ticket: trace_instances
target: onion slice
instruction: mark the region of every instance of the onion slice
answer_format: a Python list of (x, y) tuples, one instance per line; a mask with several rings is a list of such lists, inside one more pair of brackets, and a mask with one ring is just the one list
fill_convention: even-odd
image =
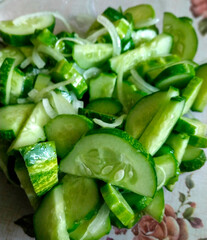
[(109, 128), (114, 128), (120, 126), (123, 122), (123, 121), (126, 117), (128, 115), (124, 114), (122, 115), (116, 119), (113, 123), (107, 123), (99, 119), (95, 118), (93, 119), (94, 123), (95, 123), (100, 126), (104, 128), (104, 127)]
[(52, 108), (50, 104), (48, 99), (47, 98), (43, 98), (42, 100), (43, 106), (45, 110), (45, 111), (50, 118), (52, 119), (56, 117), (57, 115), (56, 111)]
[(121, 41), (115, 27), (112, 22), (107, 19), (107, 18), (102, 15), (100, 15), (97, 17), (97, 21), (105, 27), (109, 33), (111, 37), (113, 45), (113, 56), (117, 56), (121, 54)]

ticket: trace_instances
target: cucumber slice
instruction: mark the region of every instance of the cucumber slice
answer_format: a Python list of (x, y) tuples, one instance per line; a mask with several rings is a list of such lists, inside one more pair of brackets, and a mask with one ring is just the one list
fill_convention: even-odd
[(203, 150), (189, 145), (186, 149), (186, 150), (182, 159), (182, 161), (180, 167), (181, 171), (186, 172), (194, 171), (199, 169), (205, 164), (206, 160), (206, 156), (204, 151)]
[(144, 61), (152, 58), (169, 54), (170, 50), (171, 50), (172, 44), (173, 41), (171, 36), (166, 34), (160, 34), (151, 41), (149, 43), (145, 43), (143, 44), (139, 47), (133, 50), (128, 51), (125, 53), (110, 59), (111, 69), (117, 73), (119, 73), (120, 69), (121, 68), (123, 72), (126, 72), (134, 68), (142, 61)]
[(111, 44), (103, 44), (99, 43), (101, 44), (95, 44), (79, 45), (75, 45), (73, 49), (73, 58), (76, 62), (81, 68), (86, 69), (93, 67), (96, 67), (101, 65), (105, 62), (112, 56), (113, 52), (113, 48)]
[(139, 194), (150, 197), (154, 195), (157, 186), (156, 181), (156, 176), (154, 166), (150, 155), (147, 155), (139, 142), (135, 140), (126, 133), (117, 129), (99, 129), (84, 137), (78, 142), (70, 153), (60, 162), (60, 170), (64, 172), (76, 175), (92, 177), (100, 179), (117, 186), (123, 187)]
[(203, 80), (203, 82), (196, 98), (194, 103), (193, 104), (192, 109), (193, 111), (197, 111), (202, 112), (207, 104), (207, 63), (200, 66), (196, 69), (196, 76), (202, 78)]
[(7, 21), (1, 21), (0, 24), (0, 34), (4, 41), (5, 42), (10, 45), (16, 46), (20, 46), (31, 45), (30, 39), (34, 33), (36, 29), (40, 30), (41, 29), (47, 28), (51, 30), (51, 32), (54, 28), (55, 24), (55, 19), (53, 15), (51, 14), (39, 14), (35, 13), (33, 14), (26, 15), (15, 19), (12, 21), (11, 20)]
[(86, 109), (89, 109), (93, 111), (101, 114), (112, 115), (117, 115), (122, 111), (122, 107), (121, 103), (117, 100), (112, 98), (100, 98), (92, 101), (86, 106)]
[(157, 191), (151, 203), (145, 208), (145, 212), (151, 216), (156, 220), (159, 222), (161, 222), (163, 218), (164, 214), (165, 207), (164, 192), (162, 188), (158, 191)]
[(130, 111), (128, 115), (126, 120), (125, 131), (127, 132), (136, 139), (140, 137), (144, 130), (148, 125), (151, 121), (161, 106), (169, 101), (171, 97), (176, 96), (179, 94), (178, 90), (173, 88), (170, 88), (168, 92), (157, 92), (147, 96), (143, 98), (139, 101), (137, 103)]
[(192, 78), (184, 90), (183, 89), (182, 95), (186, 100), (185, 106), (183, 111), (183, 115), (187, 113), (190, 109), (198, 95), (199, 91), (200, 90), (202, 85), (203, 79), (198, 77), (193, 77), (195, 78)]
[(158, 157), (154, 157), (155, 164), (156, 166), (158, 182), (161, 184), (158, 186), (158, 190), (169, 183), (175, 177), (179, 176), (180, 171), (179, 170), (179, 165), (177, 160), (174, 156), (173, 154), (166, 154)]
[(89, 83), (89, 89), (90, 101), (91, 101), (98, 98), (112, 97), (113, 92), (115, 87), (116, 82), (116, 78), (117, 78), (116, 74), (113, 74), (101, 73), (98, 77), (91, 79)]
[(120, 19), (115, 22), (114, 23), (115, 27), (120, 39), (123, 40), (129, 39), (131, 35), (132, 27), (130, 23), (124, 18), (122, 18)]
[(121, 222), (124, 226), (128, 226), (129, 223), (134, 219), (135, 215), (133, 211), (127, 202), (118, 190), (117, 190), (110, 184), (106, 184), (102, 187), (101, 188), (101, 192), (104, 199), (109, 208)]
[(21, 70), (16, 67), (13, 72), (12, 75), (11, 84), (10, 97), (10, 101), (9, 99), (10, 104), (17, 104), (17, 99), (21, 96), (23, 92), (24, 84), (26, 76)]
[(141, 4), (129, 8), (125, 10), (124, 14), (131, 14), (132, 17), (134, 22), (134, 27), (137, 28), (143, 27), (143, 25), (155, 18), (155, 12), (152, 6), (148, 4)]
[(70, 233), (70, 238), (73, 240), (92, 240), (90, 239), (96, 240), (100, 239), (105, 235), (109, 233), (111, 229), (111, 225), (109, 215), (110, 210), (106, 204), (103, 204), (96, 215), (90, 220), (84, 222), (74, 231)]
[(198, 45), (198, 39), (195, 31), (191, 23), (185, 19), (181, 18), (177, 18), (176, 16), (171, 13), (167, 12), (164, 13), (163, 26), (163, 32), (171, 34), (173, 36), (174, 42), (172, 50), (172, 53), (177, 55), (181, 57), (183, 59), (193, 59), (196, 53)]
[(62, 185), (58, 185), (48, 193), (42, 201), (41, 204), (38, 209), (34, 215), (34, 221), (33, 219), (34, 224), (35, 238), (38, 240), (70, 240), (67, 230), (66, 224), (64, 204), (63, 195)]
[[(166, 140), (173, 128), (182, 113), (184, 107), (185, 101), (183, 98), (179, 97), (173, 97), (167, 104), (160, 108), (152, 120), (146, 128), (141, 136), (139, 140), (150, 154), (153, 155), (156, 153)], [(153, 126), (157, 126), (156, 128)]]
[(179, 132), (187, 133), (189, 135), (206, 135), (207, 133), (207, 125), (196, 119), (192, 119), (185, 117), (181, 117), (178, 121), (175, 127), (175, 130)]
[(207, 137), (203, 135), (191, 135), (190, 137), (189, 144), (195, 147), (202, 148), (207, 148)]
[(174, 155), (177, 160), (179, 163), (180, 164), (182, 159), (185, 152), (185, 150), (188, 144), (189, 140), (190, 137), (187, 134), (183, 133), (171, 133), (167, 140), (166, 139), (166, 144), (170, 146), (174, 151)]
[(67, 60), (63, 59), (62, 60), (58, 62), (52, 72), (53, 81), (58, 82), (64, 81), (70, 79), (72, 80), (71, 84), (68, 85), (69, 90), (73, 90), (77, 96), (78, 98), (82, 98), (84, 94), (87, 90), (88, 88), (84, 78), (82, 76), (78, 71), (74, 68), (73, 63), (69, 63)]
[(78, 114), (83, 115), (92, 120), (95, 118), (98, 119), (102, 120), (103, 122), (110, 123), (114, 123), (117, 118), (117, 117), (110, 115), (104, 114), (97, 112), (94, 111), (89, 109), (83, 108), (79, 108), (78, 113)]
[(31, 145), (40, 141), (45, 141), (46, 137), (44, 132), (43, 127), (50, 119), (46, 113), (43, 106), (42, 102), (39, 102), (34, 108), (24, 125), (21, 129), (17, 137), (12, 143), (12, 144), (8, 150), (9, 153), (12, 149), (17, 149), (24, 146)]
[(55, 141), (57, 151), (57, 155), (61, 158), (65, 157), (71, 150), (75, 144), (82, 136), (86, 134), (86, 132), (93, 128), (93, 124), (90, 120), (83, 116), (75, 115), (59, 115), (53, 119), (48, 122), (44, 127), (47, 138), (50, 141)]
[(51, 76), (41, 73), (39, 74), (38, 75), (35, 81), (34, 89), (38, 90), (36, 91), (41, 91), (42, 89), (47, 87), (48, 86), (52, 84), (51, 80)]
[(15, 173), (16, 173), (19, 180), (22, 188), (23, 188), (30, 202), (30, 203), (34, 210), (36, 210), (38, 207), (41, 201), (40, 197), (38, 197), (34, 190), (33, 186), (30, 179), (28, 171), (23, 159), (17, 158), (15, 162)]
[(15, 61), (14, 65), (17, 66), (24, 60), (24, 56), (19, 49), (11, 46), (8, 46), (0, 50), (0, 66), (2, 65), (3, 61), (7, 58), (11, 58), (15, 59)]
[(178, 64), (177, 64), (170, 66), (162, 71), (154, 80), (155, 86), (161, 89), (161, 90), (165, 90), (172, 86), (176, 87), (181, 88), (186, 86), (190, 79), (192, 79), (195, 74), (194, 68), (191, 64), (185, 63), (180, 63)]
[(0, 83), (0, 104), (4, 105), (8, 105), (10, 101), (10, 95), (12, 83), (12, 76), (14, 67), (15, 59), (11, 58), (6, 58), (0, 68), (0, 76), (1, 74)]
[[(141, 76), (145, 77), (148, 73), (155, 72), (158, 70), (161, 72), (160, 68), (161, 69), (165, 68), (167, 66), (177, 62), (181, 60), (180, 59), (178, 56), (174, 55), (169, 55), (165, 56), (159, 57), (151, 59), (150, 59), (146, 61), (141, 62), (138, 66), (138, 71)], [(154, 76), (151, 78), (155, 78)], [(150, 82), (152, 82), (153, 81), (148, 81)], [(148, 76), (147, 79), (148, 80)]]
[(75, 230), (80, 224), (82, 220), (87, 220), (91, 219), (98, 209), (98, 208), (100, 204), (100, 198), (98, 188), (96, 183), (95, 180), (83, 177), (81, 177), (66, 175), (62, 180), (63, 193), (63, 197), (65, 206), (65, 210), (66, 222), (68, 232), (71, 232)]
[(0, 108), (0, 138), (11, 141), (12, 140), (16, 137), (20, 130), (20, 129), (26, 120), (28, 118), (34, 107), (34, 105), (32, 104), (23, 104), (21, 105), (13, 105), (7, 106)]
[(55, 143), (51, 141), (52, 142), (44, 142), (24, 147), (20, 148), (19, 150), (21, 154), (24, 159), (29, 175), (32, 184), (34, 188), (35, 193), (39, 196), (43, 195), (51, 189), (58, 181), (58, 167)]

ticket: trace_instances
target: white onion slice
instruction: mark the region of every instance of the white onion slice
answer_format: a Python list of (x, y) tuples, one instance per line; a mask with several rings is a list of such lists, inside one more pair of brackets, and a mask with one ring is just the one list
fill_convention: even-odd
[(40, 44), (39, 46), (38, 44), (37, 51), (40, 52), (41, 52), (50, 56), (57, 61), (62, 61), (60, 60), (65, 59), (63, 55), (58, 51), (57, 50), (42, 44)]
[(30, 63), (31, 65), (32, 60), (31, 56), (29, 57), (28, 57), (21, 63), (20, 68), (22, 69), (26, 68)]
[(93, 68), (90, 68), (85, 71), (84, 70), (83, 76), (85, 80), (95, 77), (101, 73), (101, 69), (100, 69), (96, 67), (91, 67)]
[(87, 37), (87, 40), (93, 43), (95, 43), (99, 37), (107, 33), (107, 30), (104, 28), (101, 29), (96, 31)]
[(40, 56), (39, 53), (38, 53), (36, 48), (35, 47), (32, 53), (32, 60), (35, 65), (40, 69), (44, 67), (46, 63), (45, 62)]
[(121, 41), (115, 27), (112, 22), (107, 19), (107, 18), (102, 15), (100, 15), (97, 17), (97, 21), (105, 27), (109, 33), (111, 37), (113, 45), (113, 56), (117, 56), (120, 55), (121, 51)]
[(43, 106), (45, 110), (45, 111), (50, 118), (52, 119), (56, 117), (57, 115), (56, 111), (52, 108), (50, 104), (48, 99), (47, 98), (43, 98), (42, 100)]
[(141, 90), (149, 94), (151, 94), (151, 93), (159, 91), (159, 89), (151, 85), (144, 81), (144, 79), (139, 75), (135, 69), (133, 69), (129, 72), (131, 72), (132, 77), (131, 79), (136, 87)]
[(116, 119), (113, 123), (107, 123), (99, 119), (95, 118), (93, 120), (96, 124), (104, 128), (104, 127), (109, 128), (114, 128), (120, 126), (125, 118), (126, 118), (126, 116), (128, 115), (124, 114), (122, 115)]
[(72, 105), (75, 110), (76, 113), (78, 113), (78, 109), (81, 108), (85, 107), (84, 106), (84, 102), (77, 99), (76, 95), (72, 92), (70, 92), (72, 99)]

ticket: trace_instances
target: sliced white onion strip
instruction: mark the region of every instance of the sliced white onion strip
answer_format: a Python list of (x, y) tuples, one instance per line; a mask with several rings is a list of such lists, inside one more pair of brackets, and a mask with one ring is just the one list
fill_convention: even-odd
[(144, 21), (137, 22), (135, 25), (136, 28), (140, 28), (147, 27), (157, 24), (159, 21), (159, 19), (155, 18), (152, 18), (148, 19)]
[(126, 117), (128, 115), (124, 114), (122, 115), (116, 119), (113, 123), (107, 123), (99, 119), (95, 118), (93, 120), (96, 124), (104, 128), (104, 127), (109, 128), (114, 128), (120, 126), (123, 122), (123, 121)]
[(75, 110), (76, 113), (78, 113), (78, 109), (81, 108), (85, 107), (84, 106), (84, 102), (77, 99), (76, 95), (72, 92), (70, 92), (72, 99), (72, 105)]
[(39, 53), (38, 53), (36, 48), (35, 47), (32, 53), (32, 60), (35, 65), (40, 69), (44, 67), (46, 63), (45, 62), (40, 56)]
[(87, 37), (87, 40), (93, 43), (95, 43), (99, 37), (107, 33), (107, 30), (104, 28), (101, 29), (96, 31)]
[(96, 67), (91, 67), (93, 68), (90, 68), (85, 71), (84, 70), (83, 76), (85, 80), (95, 77), (100, 74), (102, 70)]
[(113, 45), (113, 56), (117, 56), (120, 55), (121, 51), (121, 41), (115, 27), (112, 22), (107, 19), (107, 18), (102, 15), (100, 15), (97, 17), (97, 21), (105, 27), (109, 33), (111, 37)]
[(36, 89), (32, 89), (28, 94), (29, 98), (32, 100), (34, 100), (38, 94), (39, 93)]
[(60, 20), (65, 26), (68, 31), (71, 32), (72, 32), (72, 29), (70, 25), (65, 18), (64, 16), (57, 12), (49, 11), (45, 11), (43, 12), (38, 12), (21, 16), (13, 20), (13, 24), (17, 25), (21, 24), (24, 19), (26, 18), (30, 18), (37, 17), (45, 15), (52, 15), (56, 18)]
[(144, 80), (138, 73), (135, 69), (133, 69), (129, 72), (131, 72), (132, 77), (131, 79), (137, 88), (149, 94), (151, 94), (151, 93), (159, 91), (159, 89), (151, 85), (144, 81)]
[(56, 117), (57, 115), (56, 111), (52, 108), (50, 104), (48, 99), (47, 98), (43, 98), (42, 100), (43, 106), (45, 110), (45, 111), (50, 118), (52, 119)]
[(30, 57), (28, 57), (22, 62), (20, 66), (22, 70), (23, 69), (26, 68), (30, 63), (31, 65), (32, 59), (31, 55)]
[(74, 62), (73, 67), (82, 75), (84, 75), (82, 74), (86, 71), (80, 67), (75, 63)]
[(44, 95), (57, 88), (68, 85), (69, 84), (74, 81), (72, 80), (74, 79), (68, 79), (70, 80), (63, 81), (59, 83), (51, 85), (45, 88), (38, 92), (36, 96), (35, 97), (34, 102), (38, 102), (39, 101), (44, 97)]
[(38, 44), (37, 51), (40, 52), (41, 52), (45, 54), (50, 56), (57, 61), (62, 61), (60, 60), (65, 59), (63, 55), (58, 51), (57, 50), (42, 44), (40, 44), (39, 46)]

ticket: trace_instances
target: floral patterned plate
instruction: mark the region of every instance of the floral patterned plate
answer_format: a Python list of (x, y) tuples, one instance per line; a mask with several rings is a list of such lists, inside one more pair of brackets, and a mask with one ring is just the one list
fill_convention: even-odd
[[(180, 178), (173, 192), (165, 192), (165, 199), (166, 203), (164, 220), (159, 224), (149, 216), (145, 216), (131, 229), (120, 229), (113, 228), (109, 236), (106, 236), (102, 239), (113, 240), (188, 240), (207, 240), (207, 163), (203, 168), (191, 174), (183, 174)], [(162, 0), (150, 1), (133, 0), (129, 1), (123, 0), (58, 0), (5, 0), (0, 2), (0, 20), (13, 18), (23, 14), (40, 11), (58, 11), (66, 17), (76, 31), (81, 32), (85, 31), (94, 20), (96, 16), (109, 6), (114, 7), (122, 6), (123, 9), (135, 5), (142, 3), (147, 3), (152, 4), (160, 21), (160, 28), (161, 26), (163, 12), (168, 11), (172, 12), (178, 16), (185, 16), (194, 17), (194, 23), (199, 39), (199, 47), (195, 59), (199, 64), (207, 62), (207, 0), (177, 0)], [(30, 214), (32, 210), (23, 191), (7, 182), (0, 170), (0, 240), (26, 240), (33, 239), (27, 235), (33, 235), (28, 218), (19, 219), (23, 216)], [(207, 109), (204, 113), (197, 114), (195, 116), (207, 124)], [(26, 226), (25, 230), (27, 234), (17, 225), (22, 225)], [(63, 27), (59, 22), (58, 28)]]

